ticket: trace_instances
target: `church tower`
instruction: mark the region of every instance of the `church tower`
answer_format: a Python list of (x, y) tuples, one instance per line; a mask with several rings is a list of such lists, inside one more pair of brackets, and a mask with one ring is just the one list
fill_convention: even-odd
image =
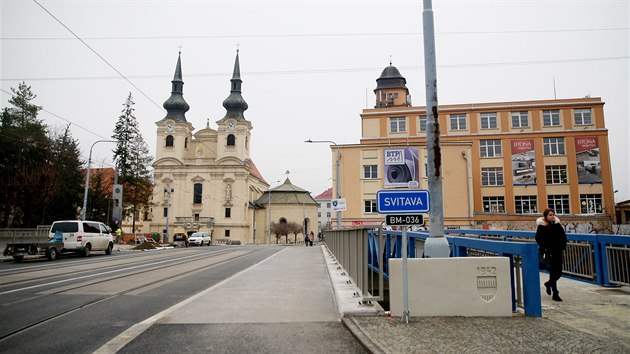
[(181, 65), (181, 51), (178, 57), (175, 73), (172, 82), (171, 96), (162, 104), (167, 112), (166, 116), (161, 120), (156, 123), (158, 130), (156, 155), (165, 158), (170, 158), (182, 161), (188, 148), (194, 128), (186, 119), (185, 114), (190, 108), (183, 96), (183, 85)]
[(234, 157), (242, 161), (249, 159), (250, 153), (250, 144), (252, 125), (244, 116), (244, 111), (248, 109), (248, 105), (242, 96), (241, 87), (242, 81), (240, 75), (239, 52), (237, 51), (232, 78), (231, 81), (231, 87), (229, 96), (223, 102), (223, 106), (226, 110), (226, 114), (223, 118), (216, 122), (218, 126), (218, 155), (225, 157)]
[(390, 65), (384, 69), (381, 75), (377, 80), (377, 87), (374, 91), (376, 96), (376, 103), (375, 108), (402, 106), (406, 107), (411, 106), (411, 99), (408, 88), (406, 86), (406, 80), (400, 73), (396, 67), (394, 67), (390, 60)]

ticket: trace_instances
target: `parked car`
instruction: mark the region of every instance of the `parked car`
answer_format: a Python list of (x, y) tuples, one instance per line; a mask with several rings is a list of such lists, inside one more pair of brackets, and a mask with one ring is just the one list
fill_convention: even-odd
[(188, 247), (189, 243), (188, 237), (186, 234), (182, 233), (175, 233), (173, 236), (173, 240), (172, 245), (175, 247)]
[(113, 239), (110, 228), (101, 222), (93, 221), (66, 220), (62, 221), (55, 221), (52, 225), (49, 234), (49, 241), (63, 241), (63, 249), (58, 250), (60, 253), (73, 252), (88, 256), (93, 251), (104, 251), (108, 255), (112, 253), (113, 243)]
[(198, 246), (202, 246), (205, 244), (209, 246), (211, 245), (212, 239), (211, 241), (211, 236), (209, 233), (205, 232), (194, 232), (189, 238), (189, 245)]

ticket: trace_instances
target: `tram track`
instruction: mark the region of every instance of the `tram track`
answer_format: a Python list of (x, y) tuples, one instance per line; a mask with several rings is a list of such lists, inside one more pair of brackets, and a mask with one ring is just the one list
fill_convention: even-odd
[[(252, 250), (235, 249), (233, 250), (222, 250), (218, 252), (191, 255), (191, 256), (176, 262), (169, 263), (169, 266), (180, 266), (183, 264), (191, 264), (191, 258), (193, 263), (202, 262), (201, 266), (196, 264), (193, 272), (187, 267), (181, 269), (156, 278), (133, 286), (127, 286), (121, 289), (94, 299), (88, 300), (82, 303), (45, 316), (0, 335), (0, 343), (5, 341), (28, 330), (55, 320), (72, 313), (113, 299), (123, 295), (136, 292), (157, 286), (161, 283), (168, 282), (222, 265), (246, 256), (252, 253)], [(144, 264), (142, 269), (129, 274), (122, 275), (85, 283), (76, 286), (66, 287), (52, 292), (40, 293), (27, 299), (21, 298), (15, 302), (3, 304), (3, 307), (20, 303), (31, 301), (37, 298), (54, 294), (63, 294), (88, 288), (100, 284), (111, 283), (114, 281), (137, 276), (145, 273), (163, 269), (162, 262), (158, 265), (147, 267)], [(204, 265), (203, 261), (212, 257), (228, 256), (224, 258)]]

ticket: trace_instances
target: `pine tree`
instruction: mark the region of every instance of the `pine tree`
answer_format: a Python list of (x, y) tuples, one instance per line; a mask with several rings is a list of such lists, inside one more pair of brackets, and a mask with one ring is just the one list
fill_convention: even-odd
[(51, 136), (48, 128), (37, 116), (41, 108), (31, 102), (37, 97), (25, 83), (20, 83), (17, 89), (11, 88), (14, 95), (8, 102), (13, 106), (3, 108), (0, 121), (0, 164), (0, 227), (34, 227), (40, 224), (49, 224), (57, 218), (75, 218), (77, 213), (77, 199), (80, 195), (76, 192), (81, 188), (81, 175), (78, 144), (71, 136), (67, 127), (64, 133), (56, 138)]
[(112, 137), (117, 143), (114, 155), (119, 173), (119, 183), (122, 183), (124, 192), (123, 199), (123, 205), (128, 205), (124, 209), (126, 215), (132, 214), (132, 228), (135, 232), (135, 224), (138, 208), (142, 206), (148, 206), (152, 192), (153, 183), (152, 182), (150, 168), (153, 157), (150, 154), (147, 146), (139, 131), (138, 124), (134, 114), (134, 101), (130, 92), (123, 106), (122, 113), (117, 122)]

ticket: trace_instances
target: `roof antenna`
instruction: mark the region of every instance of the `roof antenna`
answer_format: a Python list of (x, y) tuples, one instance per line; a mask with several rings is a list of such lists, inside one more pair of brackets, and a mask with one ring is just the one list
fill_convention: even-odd
[(239, 50), (240, 44), (238, 41), (236, 45), (237, 47), (237, 53), (238, 53), (240, 49)]
[(209, 118), (207, 118), (207, 121), (206, 128), (209, 128)]
[(553, 78), (554, 97), (554, 99), (557, 99), (556, 91), (555, 76)]
[(392, 55), (390, 55), (390, 60), (389, 63), (391, 67), (392, 65)]
[(181, 55), (182, 45), (180, 45), (178, 46), (179, 50), (179, 54)]

